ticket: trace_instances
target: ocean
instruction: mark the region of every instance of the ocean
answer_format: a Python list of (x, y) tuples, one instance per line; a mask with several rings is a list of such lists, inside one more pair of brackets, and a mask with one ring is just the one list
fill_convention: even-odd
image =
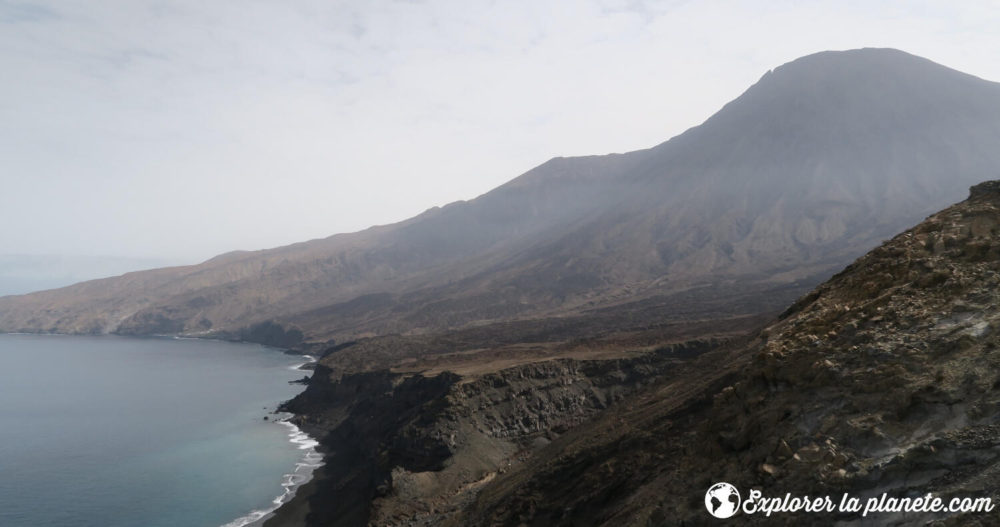
[(276, 506), (320, 461), (313, 441), (288, 423), (276, 422), (273, 413), (279, 403), (296, 395), (304, 387), (287, 383), (306, 374), (296, 368), (304, 359), (261, 346), (202, 340), (150, 338), (0, 335), (0, 527), (197, 527), (246, 526)]

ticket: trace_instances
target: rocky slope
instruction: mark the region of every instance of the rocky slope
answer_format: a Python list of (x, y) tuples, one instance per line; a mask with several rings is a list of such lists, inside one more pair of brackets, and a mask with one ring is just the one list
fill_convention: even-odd
[[(890, 496), (989, 497), (1000, 498), (1000, 264), (1000, 180), (973, 186), (970, 197), (883, 244), (801, 299), (749, 344), (716, 348), (687, 363), (687, 375), (676, 375), (622, 402), (536, 452), (532, 459), (486, 484), (473, 504), (449, 520), (451, 525), (695, 525), (715, 521), (705, 510), (703, 493), (715, 481), (729, 481), (745, 492), (754, 487), (766, 496), (851, 494), (864, 498), (888, 492)], [(826, 515), (784, 513), (738, 517), (739, 523), (793, 525), (812, 523), (895, 525), (995, 525), (1000, 523), (994, 513), (941, 514), (880, 514), (863, 519), (858, 514)]]
[(893, 233), (957, 199), (968, 185), (988, 177), (1000, 160), (1000, 86), (895, 50), (866, 49), (810, 55), (774, 70), (700, 126), (651, 149), (618, 155), (554, 159), (475, 200), (450, 204), (401, 223), (265, 251), (227, 254), (199, 265), (142, 272), (24, 296), (0, 298), (0, 331), (49, 331), (78, 333), (181, 334), (232, 338), (255, 333), (251, 326), (268, 322), (281, 328), (280, 342), (289, 343), (288, 331), (300, 331), (306, 344), (392, 333), (430, 333), (503, 321), (582, 315), (628, 302), (663, 303), (669, 296), (688, 292), (692, 306), (717, 301), (716, 291), (702, 286), (730, 283), (767, 297), (774, 288), (797, 284), (803, 291)]

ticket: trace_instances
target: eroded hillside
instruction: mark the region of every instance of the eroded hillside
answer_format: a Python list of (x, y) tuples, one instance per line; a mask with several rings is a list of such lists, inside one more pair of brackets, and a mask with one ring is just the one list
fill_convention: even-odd
[[(713, 351), (698, 358), (697, 374), (668, 381), (602, 414), (597, 420), (558, 439), (525, 464), (489, 483), (454, 525), (637, 525), (700, 524), (710, 519), (704, 508), (704, 491), (715, 481), (728, 481), (743, 489), (756, 488), (771, 496), (836, 494), (847, 491), (864, 498), (886, 492), (898, 497), (931, 494), (943, 497), (1000, 497), (1000, 388), (1000, 181), (975, 186), (968, 200), (938, 213), (869, 253), (795, 304), (780, 321), (762, 331), (752, 344)], [(869, 521), (879, 525), (921, 525), (935, 519), (947, 525), (996, 525), (995, 514), (885, 514)], [(825, 517), (801, 513), (739, 518), (741, 522), (796, 525), (811, 522), (860, 522), (860, 516)]]

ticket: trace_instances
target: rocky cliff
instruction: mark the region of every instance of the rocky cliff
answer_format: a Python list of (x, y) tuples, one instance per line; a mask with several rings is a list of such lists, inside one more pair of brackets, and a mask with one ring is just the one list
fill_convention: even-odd
[(722, 341), (697, 341), (667, 346), (627, 358), (579, 360), (559, 359), (523, 364), (483, 374), (462, 376), (447, 371), (435, 374), (405, 374), (383, 371), (337, 375), (328, 367), (319, 365), (306, 391), (284, 407), (297, 414), (296, 423), (320, 439), (326, 454), (326, 465), (316, 473), (316, 479), (308, 485), (266, 525), (435, 525), (457, 513), (488, 481), (529, 459), (535, 452), (596, 414), (660, 378), (674, 375), (683, 364), (717, 346)]

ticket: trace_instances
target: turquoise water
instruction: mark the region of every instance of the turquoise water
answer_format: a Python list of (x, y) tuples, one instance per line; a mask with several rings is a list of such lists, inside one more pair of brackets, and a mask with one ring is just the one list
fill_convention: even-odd
[(273, 508), (275, 498), (285, 492), (298, 465), (314, 444), (299, 433), (297, 444), (289, 441), (293, 426), (262, 420), (281, 402), (301, 391), (302, 386), (287, 383), (304, 375), (293, 368), (304, 360), (259, 346), (194, 340), (51, 336), (0, 335), (0, 527), (94, 526), (99, 527), (190, 527), (246, 524), (248, 514)]

